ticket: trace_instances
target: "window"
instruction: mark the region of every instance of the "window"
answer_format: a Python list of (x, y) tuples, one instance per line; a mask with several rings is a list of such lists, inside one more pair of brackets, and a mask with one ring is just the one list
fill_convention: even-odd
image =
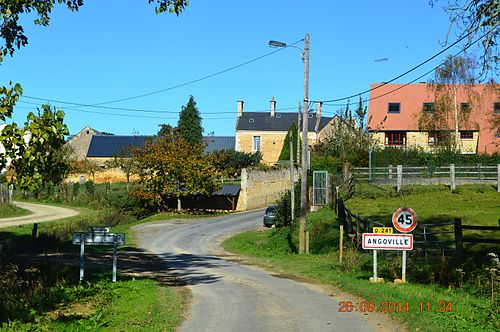
[(385, 135), (385, 144), (389, 146), (402, 146), (406, 145), (406, 132), (399, 132), (393, 131), (391, 132), (386, 132)]
[(496, 114), (500, 113), (500, 102), (495, 102), (494, 105), (494, 113), (498, 113)]
[(439, 145), (443, 143), (444, 137), (443, 132), (439, 131), (430, 131), (428, 135), (428, 145), (431, 146), (435, 146)]
[(430, 102), (424, 102), (423, 105), (422, 110), (423, 108), (423, 112), (428, 113), (433, 113), (434, 111), (434, 103)]
[(388, 113), (400, 113), (400, 103), (388, 103)]
[(469, 103), (465, 103), (464, 102), (460, 103), (460, 112), (465, 113), (469, 113), (471, 109)]
[(259, 136), (253, 136), (253, 151), (261, 151), (261, 137)]
[(460, 139), (473, 139), (473, 131), (460, 131)]
[(498, 129), (496, 135), (497, 138), (500, 138), (500, 129)]

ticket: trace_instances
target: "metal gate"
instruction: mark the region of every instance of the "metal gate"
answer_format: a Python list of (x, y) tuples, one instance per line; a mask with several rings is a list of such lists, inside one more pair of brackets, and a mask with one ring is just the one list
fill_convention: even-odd
[(312, 204), (315, 206), (320, 206), (328, 204), (328, 171), (313, 171), (313, 200)]

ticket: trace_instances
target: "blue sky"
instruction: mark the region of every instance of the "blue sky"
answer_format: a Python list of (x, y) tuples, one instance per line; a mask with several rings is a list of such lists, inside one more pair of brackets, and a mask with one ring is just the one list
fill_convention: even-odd
[[(121, 0), (89, 1), (76, 13), (72, 13), (62, 6), (55, 8), (49, 28), (34, 26), (28, 16), (24, 21), (30, 43), (0, 65), (0, 83), (5, 84), (10, 81), (21, 83), (26, 96), (91, 105), (153, 92), (195, 80), (240, 64), (277, 50), (267, 47), (270, 39), (293, 43), (310, 33), (310, 78), (309, 95), (311, 100), (329, 100), (354, 94), (368, 89), (371, 83), (389, 80), (440, 51), (449, 26), (448, 16), (441, 7), (446, 1), (439, 1), (434, 9), (430, 7), (427, 0), (415, 1), (388, 0), (384, 1), (332, 1), (264, 0), (246, 1), (192, 0), (190, 6), (178, 17), (171, 14), (156, 15), (148, 0)], [(298, 49), (288, 48), (249, 64), (199, 82), (141, 98), (103, 105), (112, 107), (147, 110), (158, 112), (136, 112), (77, 106), (57, 102), (49, 103), (65, 111), (67, 123), (72, 135), (88, 125), (98, 130), (124, 135), (138, 134), (145, 135), (157, 133), (159, 123), (176, 124), (181, 108), (193, 94), (203, 118), (205, 133), (213, 132), (217, 135), (234, 135), (238, 100), (243, 100), (247, 111), (268, 111), (271, 97), (275, 97), (278, 109), (295, 107), (303, 97), (303, 66)], [(22, 98), (15, 110), (14, 120), (22, 123), (28, 111), (43, 101)], [(396, 82), (406, 83), (435, 67), (444, 55)], [(341, 107), (325, 105), (324, 112), (330, 116)], [(350, 102), (356, 104), (359, 99), (355, 98)], [(380, 63), (374, 60), (388, 58)]]

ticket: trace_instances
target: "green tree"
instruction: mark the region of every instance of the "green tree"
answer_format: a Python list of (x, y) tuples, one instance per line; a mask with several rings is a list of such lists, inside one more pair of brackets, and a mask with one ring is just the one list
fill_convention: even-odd
[[(500, 6), (498, 0), (447, 0), (447, 4), (443, 7), (450, 16), (450, 28), (447, 36), (447, 40), (450, 36), (453, 26), (459, 31), (458, 38), (466, 37), (464, 40), (464, 47), (471, 45), (478, 36), (486, 35), (483, 39), (478, 42), (482, 50), (481, 60), (482, 66), (482, 74), (484, 75), (492, 70), (498, 73), (498, 65), (500, 57), (498, 51), (498, 38), (500, 31), (498, 27), (500, 23)], [(430, 0), (431, 6), (435, 5), (439, 0)]]
[(253, 153), (247, 153), (239, 151), (229, 150), (230, 151), (221, 150), (217, 151), (210, 156), (216, 169), (223, 175), (228, 177), (239, 176), (241, 173), (241, 169), (246, 167), (258, 165), (262, 159), (262, 155), (260, 151), (257, 151)]
[(363, 102), (361, 96), (359, 98), (358, 108), (356, 110), (356, 115), (358, 118), (359, 124), (358, 122), (358, 127), (359, 129), (363, 129), (364, 127), (364, 117), (366, 116), (367, 112), (367, 107), (365, 106), (363, 106)]
[(284, 140), (282, 149), (279, 158), (279, 160), (290, 160), (290, 146), (289, 148), (290, 133), (292, 133), (293, 151), (293, 155), (294, 163), (298, 163), (297, 158), (298, 154), (297, 153), (298, 132), (295, 122), (292, 122), (292, 123), (289, 128), (286, 136)]
[(114, 156), (115, 158), (107, 163), (109, 167), (113, 168), (117, 168), (121, 170), (125, 174), (127, 183), (127, 192), (129, 189), (130, 179), (131, 175), (138, 172), (137, 161), (135, 158), (132, 158), (132, 153), (131, 148), (126, 148), (121, 150), (119, 154)]
[(202, 119), (199, 111), (196, 106), (196, 103), (193, 97), (194, 96), (190, 96), (188, 103), (182, 107), (180, 114), (177, 128), (181, 137), (187, 142), (193, 145), (203, 145), (203, 136)]
[(168, 137), (165, 137), (146, 143), (143, 148), (134, 150), (134, 156), (140, 171), (141, 182), (145, 185), (146, 190), (136, 193), (140, 198), (148, 200), (156, 205), (161, 209), (166, 209), (168, 200), (174, 198), (179, 200), (183, 197), (201, 194), (211, 194), (215, 187), (216, 181), (219, 177), (219, 173), (212, 163), (211, 158), (203, 154), (204, 145), (192, 145), (178, 135)]
[[(63, 123), (64, 117), (64, 113), (60, 110), (51, 110), (50, 105), (43, 105), (42, 110), (38, 110), (38, 116), (31, 112), (27, 116), (24, 128), (20, 128), (14, 123), (6, 126), (0, 134), (0, 141), (5, 149), (5, 154), (2, 161), (2, 166), (6, 166), (8, 170), (14, 170), (16, 175), (15, 180), (16, 185), (23, 190), (27, 190), (37, 193), (47, 185), (56, 186), (65, 178), (69, 171), (69, 159), (63, 157), (64, 136), (69, 134), (67, 126)], [(6, 165), (9, 159), (10, 163)]]
[[(474, 85), (475, 79), (473, 70), (474, 64), (471, 58), (466, 57), (453, 56), (449, 55), (445, 60), (441, 66), (436, 69), (434, 77), (428, 84), (428, 89), (434, 93), (434, 101), (432, 109), (424, 110), (420, 113), (418, 121), (420, 129), (428, 131), (430, 133), (439, 133), (440, 145), (446, 148), (450, 148), (456, 152), (460, 149), (459, 141), (460, 137), (459, 132), (460, 128), (465, 129), (471, 129), (472, 126), (478, 126), (469, 122), (471, 111), (478, 102), (479, 98), (478, 94), (474, 92)], [(460, 110), (457, 97), (460, 90), (467, 98), (468, 109)]]

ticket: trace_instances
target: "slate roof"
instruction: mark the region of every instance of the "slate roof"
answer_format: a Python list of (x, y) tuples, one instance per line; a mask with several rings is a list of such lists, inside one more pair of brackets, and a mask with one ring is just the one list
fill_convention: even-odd
[(236, 149), (235, 148), (235, 137), (233, 136), (205, 136), (203, 139), (204, 143), (207, 144), (206, 149), (205, 147), (204, 153), (212, 153), (216, 151), (223, 150), (227, 151)]
[(103, 136), (93, 136), (91, 140), (87, 154), (87, 157), (112, 157), (120, 155), (120, 153), (130, 147), (143, 147), (146, 139), (151, 138), (150, 136), (122, 136), (114, 135), (112, 136), (107, 135)]
[[(241, 117), (237, 118), (236, 130), (268, 131), (287, 131), (292, 123), (294, 121), (297, 126), (298, 114), (296, 113), (281, 113), (277, 112), (275, 116), (271, 117), (269, 112), (243, 112)], [(308, 132), (315, 132), (316, 120), (316, 113), (310, 113), (308, 120)], [(321, 117), (320, 123), (318, 131), (320, 131), (333, 119), (330, 117)]]
[(236, 185), (223, 185), (222, 188), (212, 194), (215, 196), (236, 196), (239, 194), (240, 190), (240, 186)]
[[(154, 136), (123, 136), (115, 135), (111, 136), (109, 135), (99, 136), (93, 135), (87, 153), (87, 157), (99, 157), (108, 158), (120, 155), (120, 153), (130, 147), (143, 147), (146, 140), (154, 138)], [(235, 137), (227, 136), (207, 136), (202, 139), (207, 145), (203, 153), (212, 153), (221, 150), (235, 150)]]

